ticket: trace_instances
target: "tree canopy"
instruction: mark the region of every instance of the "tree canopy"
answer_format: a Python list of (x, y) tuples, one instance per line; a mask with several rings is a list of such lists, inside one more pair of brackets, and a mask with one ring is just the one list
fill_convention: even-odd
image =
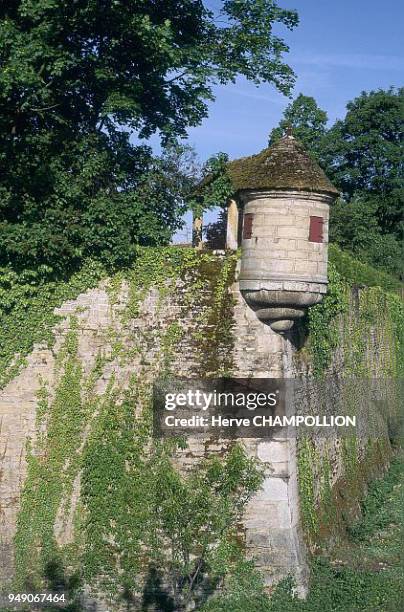
[(186, 134), (187, 127), (198, 124), (207, 114), (207, 104), (213, 97), (213, 84), (232, 82), (240, 74), (256, 83), (267, 81), (286, 94), (293, 84), (293, 71), (282, 60), (288, 48), (284, 41), (273, 33), (273, 25), (279, 23), (291, 29), (298, 23), (296, 12), (280, 8), (276, 0), (227, 0), (220, 3), (220, 12), (215, 14), (200, 0), (111, 0), (104, 2), (49, 0), (3, 1), (0, 10), (0, 129), (0, 263), (23, 267), (44, 264), (56, 270), (74, 266), (90, 255), (112, 265), (123, 265), (129, 260), (134, 243), (152, 244), (167, 242), (178, 225), (181, 212), (181, 191), (174, 192), (165, 172), (166, 161), (154, 159), (149, 148), (132, 143), (131, 134), (146, 138), (158, 130), (165, 144)]
[(344, 119), (336, 122), (328, 132), (321, 146), (323, 162), (335, 182), (341, 189), (346, 200), (350, 201), (359, 195), (376, 199), (379, 224), (383, 233), (391, 233), (398, 239), (404, 239), (404, 159), (403, 150), (404, 130), (403, 126), (404, 108), (404, 87), (397, 90), (393, 89), (364, 92), (347, 105), (347, 113)]
[(317, 157), (318, 148), (319, 144), (327, 129), (327, 113), (318, 106), (316, 100), (312, 97), (303, 95), (301, 92), (287, 107), (281, 120), (278, 126), (273, 129), (269, 136), (269, 145), (273, 144), (283, 136), (287, 128), (292, 128), (294, 136), (301, 142), (310, 153)]

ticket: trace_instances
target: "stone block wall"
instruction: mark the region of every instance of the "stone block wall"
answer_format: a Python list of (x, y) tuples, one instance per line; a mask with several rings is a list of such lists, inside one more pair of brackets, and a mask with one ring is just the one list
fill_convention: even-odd
[[(327, 195), (292, 192), (247, 192), (243, 196), (245, 214), (253, 214), (251, 238), (243, 238), (243, 252), (241, 280), (258, 279), (273, 281), (279, 279), (289, 281), (295, 280), (316, 283), (327, 283), (327, 256), (329, 203), (333, 200)], [(310, 216), (317, 216), (324, 219), (322, 243), (309, 241)]]
[[(304, 360), (292, 338), (284, 338), (259, 321), (242, 298), (234, 275), (222, 287), (221, 275), (227, 259), (211, 257), (209, 272), (190, 284), (185, 275), (140, 292), (136, 310), (128, 312), (128, 303), (133, 299), (131, 287), (123, 280), (117, 293), (111, 292), (108, 280), (57, 309), (62, 321), (54, 328), (54, 343), (52, 347), (35, 346), (22, 370), (0, 393), (0, 583), (3, 587), (12, 581), (15, 571), (15, 538), (27, 475), (28, 441), (33, 449), (45, 423), (39, 419), (41, 389), (46, 386), (51, 399), (61, 376), (61, 363), (66, 339), (72, 327), (76, 330), (78, 343), (77, 357), (86, 379), (96, 371), (95, 393), (101, 397), (112, 380), (119, 389), (127, 388), (133, 374), (143, 383), (150, 383), (166, 365), (178, 376), (195, 377), (226, 374), (235, 377), (278, 378), (311, 377), (310, 361)], [(262, 571), (266, 585), (270, 588), (280, 579), (292, 573), (295, 577), (301, 594), (307, 590), (306, 536), (303, 531), (301, 491), (299, 487), (299, 450), (294, 439), (274, 439), (268, 440), (249, 439), (243, 441), (249, 454), (256, 457), (264, 464), (265, 478), (262, 488), (249, 503), (243, 522), (246, 553)], [(55, 517), (54, 532), (58, 546), (70, 545), (74, 540), (74, 513), (80, 502), (80, 471), (74, 475), (68, 501), (62, 499)], [(207, 453), (222, 452), (229, 442), (189, 440), (188, 452), (178, 455), (178, 463), (184, 470)], [(373, 364), (386, 349), (387, 338), (369, 331), (367, 360)], [(98, 417), (96, 408), (84, 424), (75, 452), (79, 453)], [(341, 346), (334, 359), (334, 371), (341, 372), (345, 347)], [(217, 308), (218, 295), (227, 300), (225, 307)], [(173, 337), (171, 349), (167, 352), (167, 339)], [(101, 355), (101, 370), (95, 367)], [(351, 324), (356, 315), (350, 308)], [(224, 338), (221, 334), (224, 326), (227, 330)], [(103, 605), (93, 608), (103, 610)]]

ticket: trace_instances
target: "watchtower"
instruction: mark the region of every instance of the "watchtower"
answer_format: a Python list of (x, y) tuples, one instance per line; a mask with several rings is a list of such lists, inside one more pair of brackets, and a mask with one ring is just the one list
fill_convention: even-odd
[(314, 161), (294, 137), (289, 132), (276, 143), (256, 155), (230, 162), (228, 168), (235, 191), (234, 199), (230, 204), (228, 216), (228, 246), (234, 248), (235, 238), (238, 234), (236, 207), (240, 213), (242, 254), (239, 281), (240, 290), (248, 305), (255, 311), (258, 318), (271, 326), (274, 331), (284, 333), (292, 327), (295, 320), (303, 316), (306, 308), (319, 302), (327, 292), (328, 229), (329, 207), (339, 194), (318, 164)]

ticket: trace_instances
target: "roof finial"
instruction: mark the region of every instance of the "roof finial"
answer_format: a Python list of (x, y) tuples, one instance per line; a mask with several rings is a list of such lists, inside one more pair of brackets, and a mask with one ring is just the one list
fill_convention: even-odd
[(293, 135), (293, 130), (291, 124), (288, 124), (285, 131), (285, 137), (290, 138), (294, 138)]

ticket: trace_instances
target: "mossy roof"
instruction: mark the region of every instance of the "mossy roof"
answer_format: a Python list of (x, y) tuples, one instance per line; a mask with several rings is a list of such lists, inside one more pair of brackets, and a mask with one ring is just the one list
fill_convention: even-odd
[(255, 155), (234, 160), (228, 163), (228, 172), (236, 192), (245, 190), (276, 189), (288, 189), (326, 193), (332, 195), (338, 195), (338, 191), (334, 186), (320, 167), (308, 154), (301, 143), (291, 136), (285, 136), (273, 145)]

